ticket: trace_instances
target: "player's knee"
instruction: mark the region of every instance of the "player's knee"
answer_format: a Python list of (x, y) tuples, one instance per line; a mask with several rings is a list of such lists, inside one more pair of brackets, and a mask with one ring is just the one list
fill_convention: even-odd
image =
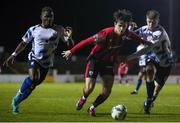
[(155, 73), (155, 66), (151, 64), (149, 65), (147, 65), (146, 68), (146, 73), (149, 75), (154, 75)]
[(108, 90), (103, 90), (102, 95), (105, 95), (103, 96), (108, 97), (111, 93), (111, 89), (106, 89)]
[(31, 80), (33, 83), (37, 81), (38, 81), (38, 77), (37, 76), (33, 76), (31, 75), (29, 76)]
[(42, 83), (45, 79), (45, 77), (41, 77), (37, 80), (36, 84), (38, 85)]
[(103, 92), (102, 95), (103, 95), (105, 99), (109, 97), (110, 93), (111, 92)]
[(30, 76), (30, 78), (32, 81), (36, 86), (43, 82), (45, 80), (45, 76)]
[(92, 87), (94, 86), (88, 86), (84, 88), (85, 92), (92, 92), (94, 88)]

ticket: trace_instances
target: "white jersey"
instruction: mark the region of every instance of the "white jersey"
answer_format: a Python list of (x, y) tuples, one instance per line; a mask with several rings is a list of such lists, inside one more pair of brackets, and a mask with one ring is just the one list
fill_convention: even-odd
[(39, 25), (37, 25), (30, 27), (22, 38), (24, 42), (28, 43), (32, 43), (32, 48), (28, 56), (29, 61), (30, 60), (34, 60), (36, 61), (45, 68), (47, 68), (53, 65), (53, 61), (55, 49), (57, 48), (60, 37), (64, 42), (64, 28), (61, 26), (54, 25), (52, 28), (46, 28), (42, 27), (39, 23)]
[[(141, 55), (139, 58), (139, 66), (145, 66), (146, 64), (146, 55)], [(144, 48), (144, 46), (145, 45), (141, 44), (137, 47), (137, 51), (138, 51)]]
[(171, 43), (167, 34), (165, 30), (162, 26), (159, 25), (156, 29), (152, 31), (148, 29), (148, 25), (144, 26), (138, 29), (139, 35), (144, 39), (148, 41), (152, 41), (154, 43), (160, 41), (163, 43), (159, 43), (159, 45), (152, 49), (154, 50), (151, 50), (155, 53), (158, 58), (160, 62), (159, 65), (163, 67), (166, 67), (170, 65), (172, 60), (172, 56)]

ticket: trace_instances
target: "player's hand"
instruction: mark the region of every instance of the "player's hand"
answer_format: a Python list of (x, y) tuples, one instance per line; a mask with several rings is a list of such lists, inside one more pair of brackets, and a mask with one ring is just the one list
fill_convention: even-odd
[(4, 66), (8, 67), (9, 65), (14, 63), (15, 59), (15, 56), (12, 55), (10, 56), (4, 61), (3, 66)]
[(64, 35), (69, 39), (73, 38), (72, 37), (72, 28), (70, 27), (65, 27), (64, 31)]
[(130, 22), (128, 29), (132, 31), (138, 27), (136, 23), (137, 22), (132, 22), (134, 21)]
[(70, 60), (69, 59), (72, 55), (71, 51), (69, 50), (65, 51), (62, 52), (63, 58), (65, 58), (66, 60)]
[(136, 22), (132, 21), (131, 24), (133, 27), (133, 28), (137, 28), (138, 27)]

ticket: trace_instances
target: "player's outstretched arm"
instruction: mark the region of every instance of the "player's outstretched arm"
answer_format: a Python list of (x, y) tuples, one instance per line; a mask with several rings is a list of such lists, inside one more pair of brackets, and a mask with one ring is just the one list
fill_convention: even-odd
[(152, 46), (147, 46), (149, 47), (146, 47), (136, 52), (135, 52), (132, 54), (128, 56), (127, 57), (128, 62), (129, 61), (140, 57), (142, 55), (146, 53), (146, 52), (151, 50), (152, 48)]
[[(148, 46), (144, 48), (143, 48), (140, 50), (128, 56), (127, 59), (128, 61), (131, 60), (135, 59), (146, 53), (148, 51), (153, 50), (153, 48), (157, 47), (155, 46), (163, 45), (161, 44), (167, 40), (155, 40), (153, 41), (149, 41), (151, 44)], [(153, 42), (153, 43), (152, 44), (152, 42)]]
[(3, 66), (7, 66), (8, 68), (9, 64), (13, 64), (15, 59), (18, 54), (24, 50), (27, 45), (27, 42), (26, 44), (23, 40), (22, 42), (20, 42), (18, 46), (16, 48), (14, 52), (4, 61)]

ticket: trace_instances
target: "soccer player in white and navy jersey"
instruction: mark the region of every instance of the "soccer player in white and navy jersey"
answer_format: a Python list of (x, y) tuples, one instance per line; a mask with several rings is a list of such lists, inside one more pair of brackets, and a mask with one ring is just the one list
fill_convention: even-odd
[(138, 31), (142, 38), (152, 42), (152, 43), (156, 44), (152, 49), (152, 50), (147, 52), (146, 55), (149, 56), (150, 54), (150, 57), (147, 57), (146, 60), (146, 81), (147, 97), (146, 101), (144, 103), (144, 113), (146, 114), (150, 114), (151, 105), (153, 104), (160, 91), (164, 85), (167, 79), (170, 74), (173, 62), (173, 58), (172, 54), (171, 43), (169, 39), (168, 35), (164, 28), (159, 24), (159, 19), (160, 15), (158, 11), (154, 10), (149, 10), (146, 15), (146, 21), (147, 25), (143, 26), (142, 27), (138, 29)]
[(43, 7), (41, 13), (41, 19), (42, 23), (34, 26), (30, 27), (22, 38), (22, 40), (15, 50), (11, 55), (4, 63), (4, 65), (8, 66), (11, 62), (12, 65), (17, 55), (24, 50), (26, 46), (30, 43), (32, 44), (32, 48), (28, 56), (29, 63), (28, 68), (29, 66), (29, 75), (24, 81), (21, 87), (12, 101), (13, 114), (18, 114), (19, 110), (19, 104), (25, 99), (29, 96), (36, 87), (38, 85), (44, 80), (47, 74), (49, 69), (53, 64), (54, 53), (57, 47), (60, 40), (67, 44), (67, 45), (70, 49), (74, 44), (73, 40), (72, 39), (72, 29), (69, 27), (63, 28), (62, 26), (54, 24), (54, 13), (51, 7)]

